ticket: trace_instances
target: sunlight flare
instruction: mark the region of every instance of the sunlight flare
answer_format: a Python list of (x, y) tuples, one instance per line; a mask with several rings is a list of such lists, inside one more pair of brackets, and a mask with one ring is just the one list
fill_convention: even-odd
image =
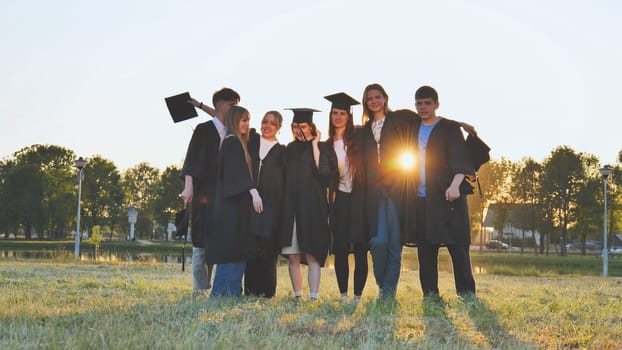
[(414, 156), (411, 152), (407, 151), (404, 151), (400, 156), (399, 162), (402, 169), (407, 170), (411, 170), (414, 168), (415, 164), (415, 160)]

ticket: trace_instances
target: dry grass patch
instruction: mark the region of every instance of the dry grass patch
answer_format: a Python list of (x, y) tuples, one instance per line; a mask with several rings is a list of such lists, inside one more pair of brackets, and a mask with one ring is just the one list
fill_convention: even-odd
[(81, 349), (257, 349), (322, 349), (326, 348), (367, 349), (389, 348), (394, 349), (420, 348), (427, 349), (548, 349), (552, 348), (587, 349), (617, 349), (622, 342), (622, 279), (595, 277), (532, 277), (477, 275), (478, 298), (462, 299), (455, 296), (452, 274), (440, 273), (441, 300), (424, 300), (419, 289), (417, 271), (403, 271), (396, 301), (375, 301), (377, 290), (371, 274), (361, 303), (344, 303), (339, 301), (334, 272), (328, 269), (323, 270), (320, 301), (294, 302), (290, 296), (290, 286), (286, 266), (279, 267), (278, 294), (272, 299), (245, 298), (217, 300), (191, 296), (192, 278), (190, 272), (180, 273), (178, 265), (142, 263), (92, 264), (84, 262), (52, 262), (0, 262), (0, 348)]

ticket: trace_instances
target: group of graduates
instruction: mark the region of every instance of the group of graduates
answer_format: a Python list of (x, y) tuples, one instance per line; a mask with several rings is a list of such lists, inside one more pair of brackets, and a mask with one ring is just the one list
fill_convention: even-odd
[[(439, 105), (437, 92), (429, 86), (420, 87), (415, 94), (416, 113), (410, 110), (391, 111), (388, 104), (389, 98), (381, 84), (371, 84), (365, 88), (363, 95), (363, 126), (355, 126), (351, 107), (360, 103), (343, 92), (324, 97), (331, 102), (330, 121), (327, 140), (321, 141), (321, 133), (313, 122), (314, 109), (294, 108), (291, 129), (293, 140), (285, 146), (275, 138), (284, 123), (279, 111), (269, 111), (263, 116), (259, 133), (249, 127), (250, 112), (239, 105), (240, 95), (228, 87), (214, 93), (211, 107), (190, 97), (185, 102), (213, 116), (212, 120), (199, 124), (194, 130), (181, 173), (185, 184), (180, 196), (191, 213), (193, 292), (200, 293), (212, 288), (211, 296), (238, 296), (242, 294), (269, 297), (275, 296), (277, 261), (280, 255), (287, 257), (294, 298), (303, 296), (301, 264), (308, 266), (309, 299), (318, 299), (321, 270), (329, 253), (334, 255), (335, 272), (342, 300), (348, 300), (349, 254), (355, 254), (353, 300), (360, 300), (368, 274), (367, 251), (371, 252), (374, 276), (382, 298), (395, 298), (401, 268), (403, 245), (417, 247), (421, 285), (424, 295), (438, 296), (438, 249), (447, 246), (452, 259), (457, 294), (475, 294), (475, 285), (469, 257), (470, 233), (466, 196), (473, 189), (467, 181), (474, 173), (474, 166), (460, 127), (474, 134), (472, 126), (435, 115)], [(211, 276), (214, 264), (216, 268), (212, 286)]]

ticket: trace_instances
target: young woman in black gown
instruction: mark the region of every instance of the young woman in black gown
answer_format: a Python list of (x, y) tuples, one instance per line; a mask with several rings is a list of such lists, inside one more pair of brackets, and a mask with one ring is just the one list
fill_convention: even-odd
[(251, 231), (256, 241), (256, 249), (252, 258), (247, 261), (244, 279), (244, 289), (246, 295), (262, 296), (269, 298), (275, 295), (277, 280), (276, 268), (279, 250), (278, 241), (278, 231), (282, 202), (284, 182), (284, 176), (285, 146), (279, 143), (276, 136), (282, 125), (282, 115), (277, 111), (269, 111), (264, 116), (261, 123), (260, 135), (251, 130), (248, 146), (248, 150), (251, 158), (253, 178), (256, 187), (262, 198), (263, 206), (263, 212), (251, 218)]

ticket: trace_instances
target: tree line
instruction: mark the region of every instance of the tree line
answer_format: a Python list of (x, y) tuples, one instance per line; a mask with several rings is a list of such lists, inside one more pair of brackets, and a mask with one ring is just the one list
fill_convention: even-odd
[[(522, 232), (539, 232), (542, 238), (539, 245), (526, 239), (521, 240), (521, 253), (526, 246), (532, 246), (535, 254), (547, 253), (551, 245), (557, 254), (566, 255), (566, 242), (579, 242), (584, 254), (587, 239), (601, 239), (603, 230), (603, 188), (599, 160), (595, 156), (578, 152), (567, 146), (560, 146), (553, 150), (544, 161), (539, 162), (529, 157), (517, 162), (502, 158), (483, 165), (478, 174), (482, 196), (477, 193), (468, 197), (473, 237), (477, 236), (482, 230), (485, 212), (493, 203), (496, 211), (494, 229), (501, 233), (508, 223)], [(77, 170), (73, 166), (76, 155), (74, 151), (60, 146), (36, 144), (22, 149), (0, 161), (0, 232), (7, 239), (12, 235), (42, 239), (63, 239), (71, 235), (75, 229), (77, 202)], [(96, 155), (89, 158), (82, 182), (81, 231), (88, 231), (98, 225), (105, 237), (125, 237), (129, 231), (127, 209), (134, 204), (139, 211), (135, 236), (140, 239), (165, 238), (168, 224), (183, 205), (177, 196), (183, 188), (179, 167), (172, 165), (162, 171), (143, 162), (121, 173), (112, 160)], [(622, 172), (622, 151), (620, 151), (608, 187), (608, 230), (611, 243), (612, 233), (619, 232), (622, 224), (622, 197), (615, 183)]]
[[(35, 235), (39, 239), (63, 239), (73, 234), (76, 222), (78, 173), (74, 166), (75, 152), (61, 146), (36, 144), (22, 149), (0, 161), (0, 231), (6, 239), (13, 235), (32, 239)], [(172, 165), (162, 171), (145, 163), (140, 163), (122, 173), (111, 160), (97, 155), (90, 157), (83, 173), (81, 211), (81, 231), (88, 232), (95, 226), (99, 226), (104, 237), (124, 237), (128, 235), (129, 229), (127, 210), (134, 204), (139, 211), (135, 227), (136, 237), (140, 239), (164, 238), (169, 221), (173, 219), (174, 213), (182, 208), (182, 203), (177, 196), (183, 188), (179, 167)]]
[[(582, 253), (586, 254), (586, 241), (591, 239), (602, 241), (604, 201), (603, 180), (599, 170), (602, 166), (597, 157), (589, 154), (578, 152), (567, 146), (559, 146), (553, 150), (544, 161), (539, 162), (529, 157), (517, 162), (506, 159), (492, 160), (481, 168), (478, 174), (483, 196), (473, 195), (468, 199), (473, 235), (481, 232), (484, 213), (493, 203), (495, 209), (494, 230), (501, 233), (508, 224), (522, 232), (520, 243), (521, 254), (526, 246), (533, 247), (534, 254), (549, 254), (549, 249), (553, 249), (555, 254), (563, 256), (567, 254), (567, 242), (577, 243)], [(622, 173), (622, 151), (620, 151), (615, 164), (611, 164), (613, 172), (608, 181), (608, 222), (607, 226), (608, 242), (612, 242), (613, 233), (619, 233), (622, 223), (622, 197), (616, 184)], [(540, 236), (539, 244), (532, 238), (525, 239), (525, 232), (538, 232)]]

